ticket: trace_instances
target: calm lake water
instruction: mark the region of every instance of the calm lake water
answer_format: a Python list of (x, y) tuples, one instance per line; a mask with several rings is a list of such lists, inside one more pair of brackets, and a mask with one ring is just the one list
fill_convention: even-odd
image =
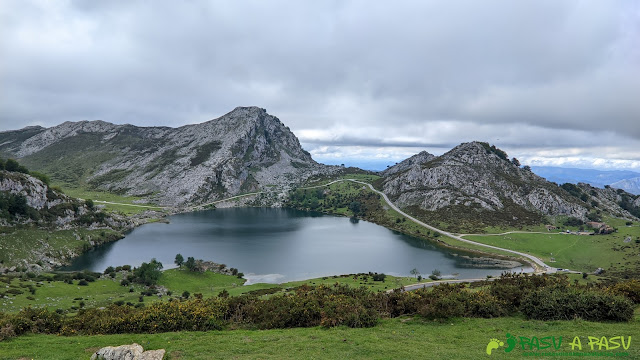
[[(258, 208), (229, 208), (173, 215), (169, 218), (170, 224), (154, 223), (141, 226), (135, 229), (122, 240), (104, 245), (77, 258), (67, 270), (89, 270), (102, 272), (106, 267), (129, 264), (135, 266), (155, 258), (164, 264), (165, 268), (176, 267), (173, 263), (176, 254), (181, 253), (185, 259), (190, 256), (225, 264), (239, 269), (251, 283), (260, 282), (281, 282), (333, 275), (363, 272), (381, 272), (393, 275), (409, 276), (412, 269), (416, 268), (426, 277), (436, 268), (444, 275), (458, 274), (462, 278), (496, 276), (507, 269), (480, 269), (471, 267), (469, 260), (456, 256), (449, 250), (441, 248), (422, 240), (401, 234), (369, 222), (290, 209)], [(521, 271), (520, 266), (511, 271)]]

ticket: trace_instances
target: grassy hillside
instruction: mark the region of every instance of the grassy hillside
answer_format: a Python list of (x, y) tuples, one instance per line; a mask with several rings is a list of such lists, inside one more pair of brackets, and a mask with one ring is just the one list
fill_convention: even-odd
[[(52, 274), (45, 274), (46, 279), (26, 276), (18, 277), (0, 276), (0, 283), (6, 289), (0, 289), (0, 295), (5, 295), (4, 299), (0, 296), (0, 312), (14, 313), (27, 306), (44, 307), (52, 311), (77, 312), (81, 302), (87, 307), (95, 307), (106, 306), (118, 301), (135, 304), (142, 303), (147, 304), (157, 301), (166, 300), (167, 296), (161, 297), (150, 294), (141, 297), (141, 292), (147, 292), (146, 287), (133, 283), (123, 287), (120, 283), (128, 273), (119, 271), (115, 277), (105, 276), (83, 286), (78, 285), (79, 279), (70, 284), (60, 281), (52, 281)], [(163, 272), (158, 284), (172, 292), (169, 297), (178, 298), (186, 291), (192, 295), (200, 293), (205, 297), (213, 297), (225, 290), (232, 296), (250, 293), (259, 295), (264, 294), (284, 293), (293, 288), (303, 285), (332, 285), (336, 283), (353, 287), (365, 287), (372, 291), (383, 291), (419, 282), (415, 278), (387, 276), (384, 281), (374, 281), (372, 277), (367, 275), (342, 275), (276, 284), (261, 283), (243, 286), (246, 280), (233, 276), (210, 272), (192, 272), (176, 269), (171, 269)], [(12, 294), (8, 289), (20, 290), (21, 294)], [(34, 293), (29, 292), (31, 288), (35, 289)]]
[(79, 254), (93, 247), (92, 243), (97, 244), (114, 240), (123, 237), (119, 232), (109, 229), (103, 229), (91, 230), (83, 228), (64, 230), (52, 230), (42, 229), (35, 226), (23, 225), (24, 226), (0, 227), (0, 262), (7, 267), (21, 265), (25, 261), (30, 264), (41, 262), (43, 258), (69, 259), (73, 254)]
[[(154, 334), (136, 334), (85, 336), (28, 335), (0, 342), (0, 359), (22, 359), (72, 360), (86, 358), (101, 347), (137, 343), (148, 349), (167, 349), (166, 359), (280, 359), (284, 358), (333, 359), (347, 358), (352, 359), (474, 359), (490, 358), (486, 353), (486, 346), (492, 338), (505, 342), (507, 333), (528, 338), (562, 337), (561, 349), (523, 350), (519, 345), (509, 353), (505, 353), (503, 347), (493, 351), (490, 359), (521, 359), (525, 352), (541, 356), (552, 356), (560, 351), (571, 351), (570, 344), (576, 335), (580, 337), (583, 346), (582, 353), (592, 353), (604, 355), (620, 352), (627, 353), (626, 359), (640, 358), (640, 347), (636, 339), (640, 319), (636, 316), (636, 320), (630, 323), (598, 323), (579, 320), (542, 322), (525, 320), (518, 317), (487, 319), (452, 319), (445, 321), (429, 321), (416, 317), (406, 317), (382, 320), (376, 327), (355, 329), (346, 327), (328, 328), (300, 328), (281, 330), (234, 330), (199, 332), (181, 332)], [(632, 343), (628, 350), (599, 350), (597, 344), (593, 352), (588, 345), (588, 336), (606, 337), (623, 336), (632, 336)]]
[[(65, 194), (74, 198), (89, 199), (93, 200), (98, 206), (103, 206), (105, 210), (122, 214), (127, 215), (142, 213), (149, 210), (160, 211), (164, 211), (164, 208), (158, 207), (153, 204), (141, 203), (138, 201), (142, 198), (134, 196), (122, 195), (91, 189), (81, 186), (74, 186), (67, 184), (59, 184)], [(141, 205), (139, 206), (130, 206), (132, 205)]]
[(471, 240), (487, 244), (529, 253), (542, 259), (550, 265), (579, 271), (592, 272), (600, 267), (604, 269), (611, 275), (623, 277), (628, 276), (638, 276), (640, 272), (640, 226), (626, 226), (625, 221), (608, 217), (607, 222), (619, 230), (609, 235), (575, 235), (558, 232), (538, 233), (515, 233), (503, 235), (482, 235), (464, 236)]

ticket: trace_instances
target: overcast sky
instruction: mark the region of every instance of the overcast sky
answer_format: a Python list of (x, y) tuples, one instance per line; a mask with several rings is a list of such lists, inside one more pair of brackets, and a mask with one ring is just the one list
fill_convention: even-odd
[(99, 119), (115, 123), (175, 126), (202, 122), (221, 116), (237, 106), (255, 105), (265, 108), (291, 128), (317, 161), (333, 163), (395, 162), (424, 149), (438, 155), (460, 143), (474, 140), (489, 141), (527, 164), (640, 170), (640, 1), (266, 1), (64, 1), (1, 0), (0, 5), (0, 131), (34, 125), (53, 126), (62, 122)]

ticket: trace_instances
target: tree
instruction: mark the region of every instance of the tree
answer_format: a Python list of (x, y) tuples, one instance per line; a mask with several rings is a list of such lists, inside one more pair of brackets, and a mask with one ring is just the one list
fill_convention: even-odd
[(522, 168), (526, 171), (531, 172), (531, 167), (528, 165), (526, 165)]
[(134, 269), (133, 273), (135, 277), (135, 281), (147, 285), (147, 286), (156, 284), (160, 277), (162, 273), (160, 271), (163, 267), (162, 263), (153, 258), (150, 263), (144, 263), (138, 268)]
[(179, 267), (181, 267), (183, 265), (184, 261), (184, 259), (182, 255), (178, 253), (175, 257), (174, 263)]
[(411, 274), (417, 278), (420, 273), (417, 268), (413, 268), (410, 272)]
[(430, 279), (435, 280), (439, 280), (441, 275), (441, 273), (438, 269), (434, 269), (429, 277)]
[(361, 212), (361, 203), (357, 201), (352, 201), (349, 205), (349, 210), (351, 210), (355, 216)]
[(85, 204), (89, 209), (93, 210), (95, 205), (94, 204), (93, 200), (91, 199), (87, 199), (85, 200)]
[(192, 257), (188, 257), (186, 262), (184, 264), (189, 271), (195, 271), (196, 266), (195, 259)]
[(518, 167), (520, 167), (521, 164), (517, 158), (513, 157), (511, 161), (513, 165), (514, 165)]

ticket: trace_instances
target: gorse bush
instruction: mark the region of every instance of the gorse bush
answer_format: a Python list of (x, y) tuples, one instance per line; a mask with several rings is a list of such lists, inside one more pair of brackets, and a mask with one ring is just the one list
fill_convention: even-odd
[(633, 316), (633, 304), (629, 299), (621, 296), (587, 290), (581, 290), (574, 288), (545, 288), (529, 294), (522, 302), (521, 310), (527, 318), (541, 320), (568, 320), (578, 318), (591, 321), (630, 321)]
[(627, 281), (618, 283), (607, 289), (607, 292), (613, 294), (622, 295), (628, 298), (636, 304), (640, 304), (640, 280), (634, 279)]
[[(0, 340), (25, 333), (82, 334), (150, 333), (174, 331), (204, 331), (235, 327), (266, 329), (321, 326), (370, 327), (376, 325), (380, 318), (416, 315), (429, 319), (445, 319), (453, 317), (477, 317), (490, 318), (521, 313), (530, 319), (547, 320), (568, 320), (578, 318), (593, 321), (628, 321), (632, 319), (634, 306), (630, 298), (637, 299), (639, 282), (635, 280), (619, 283), (605, 289), (596, 289), (570, 284), (566, 276), (549, 276), (505, 275), (495, 281), (483, 283), (484, 288), (474, 292), (468, 290), (465, 284), (442, 284), (432, 288), (413, 291), (372, 292), (364, 288), (354, 288), (342, 285), (312, 287), (307, 285), (298, 286), (291, 293), (261, 298), (264, 292), (232, 297), (225, 293), (205, 299), (199, 293), (189, 299), (185, 296), (165, 302), (156, 302), (148, 305), (119, 302), (103, 309), (81, 308), (75, 316), (63, 316), (64, 311), (53, 312), (43, 309), (27, 308), (16, 314), (0, 314)], [(148, 290), (141, 293), (139, 303), (143, 295), (151, 295), (156, 291)]]

